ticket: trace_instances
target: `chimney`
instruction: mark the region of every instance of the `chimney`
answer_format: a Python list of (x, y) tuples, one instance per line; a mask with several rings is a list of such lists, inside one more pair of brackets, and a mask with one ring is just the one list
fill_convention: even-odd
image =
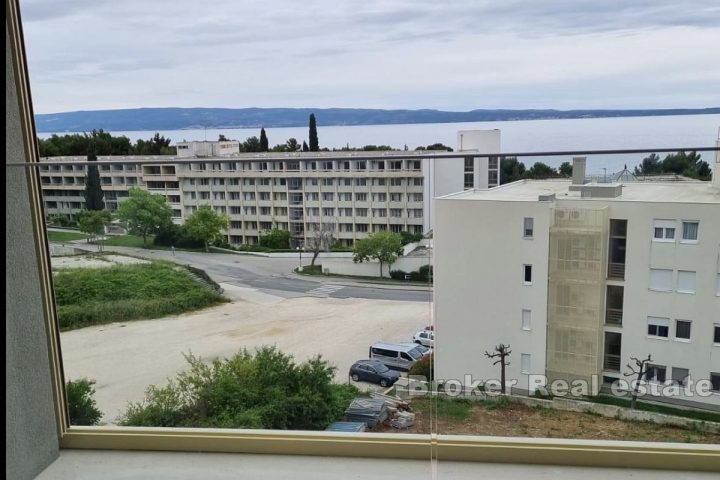
[(585, 183), (586, 163), (586, 157), (573, 157), (573, 161), (572, 165), (573, 169), (572, 172), (572, 185), (582, 185)]

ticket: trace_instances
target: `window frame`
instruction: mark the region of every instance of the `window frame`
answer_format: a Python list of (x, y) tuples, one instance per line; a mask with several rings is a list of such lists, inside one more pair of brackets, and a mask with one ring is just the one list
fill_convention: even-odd
[[(27, 168), (26, 173), (30, 196), (16, 199), (30, 202), (32, 233), (38, 270), (28, 273), (28, 277), (38, 278), (44, 312), (44, 320), (48, 345), (48, 364), (53, 393), (60, 449), (191, 451), (262, 454), (282, 454), (417, 459), (426, 460), (430, 457), (461, 461), (524, 463), (531, 457), (535, 463), (589, 466), (622, 465), (627, 468), (657, 468), (712, 471), (716, 466), (716, 450), (700, 445), (635, 442), (605, 442), (596, 440), (540, 439), (534, 438), (439, 436), (404, 434), (361, 434), (256, 430), (191, 429), (187, 428), (70, 427), (68, 418), (55, 306), (42, 206), (39, 173), (36, 168)], [(24, 148), (25, 157), (20, 161), (34, 165), (39, 163), (29, 92), (29, 82), (17, 1), (9, 0), (6, 4), (6, 24), (10, 53), (5, 63), (12, 63), (19, 114), (20, 132), (18, 140)], [(14, 108), (15, 98), (5, 107)]]
[[(674, 324), (674, 333), (673, 340), (684, 343), (690, 343), (692, 339), (692, 326), (693, 322), (691, 320), (681, 319), (675, 319)], [(687, 338), (683, 337), (678, 337), (678, 328), (680, 322), (688, 324), (689, 328), (688, 336)]]
[[(699, 226), (700, 220), (687, 220), (683, 219), (681, 222), (680, 243), (685, 244), (695, 244), (699, 243)], [(696, 230), (696, 239), (685, 239), (685, 224), (693, 224), (697, 225)]]

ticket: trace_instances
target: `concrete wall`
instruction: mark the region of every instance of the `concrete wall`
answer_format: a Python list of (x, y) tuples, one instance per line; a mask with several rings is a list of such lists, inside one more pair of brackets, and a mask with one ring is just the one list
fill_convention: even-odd
[[(6, 167), (6, 456), (6, 478), (19, 479), (32, 479), (56, 458), (59, 451), (49, 365), (46, 334), (41, 296), (37, 257), (34, 248), (26, 169), (18, 167)], [(18, 98), (12, 61), (13, 54), (6, 22), (6, 162), (25, 161), (26, 155), (22, 139)]]
[[(512, 353), (506, 372), (508, 378), (520, 381), (516, 388), (528, 389), (528, 375), (521, 373), (521, 354), (530, 354), (531, 373), (543, 374), (545, 370), (546, 305), (548, 269), (548, 238), (551, 204), (547, 202), (502, 202), (468, 201), (449, 198), (435, 200), (437, 215), (434, 234), (435, 319), (436, 329), (436, 378), (464, 380), (467, 373), (475, 380), (498, 379), (501, 371), (483, 354), (501, 343), (511, 345)], [(534, 217), (534, 238), (523, 238), (523, 217)], [(523, 285), (523, 264), (533, 265), (533, 281), (531, 285)], [(522, 330), (522, 309), (531, 310), (531, 330)]]

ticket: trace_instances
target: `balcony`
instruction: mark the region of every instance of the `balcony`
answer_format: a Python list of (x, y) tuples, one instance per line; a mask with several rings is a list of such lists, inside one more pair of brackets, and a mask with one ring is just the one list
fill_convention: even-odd
[(620, 280), (624, 280), (625, 270), (625, 263), (620, 263), (610, 262), (608, 265), (608, 278)]
[(610, 354), (605, 354), (604, 358), (604, 362), (603, 369), (606, 371), (613, 371), (618, 372), (620, 371), (621, 357), (620, 355)]

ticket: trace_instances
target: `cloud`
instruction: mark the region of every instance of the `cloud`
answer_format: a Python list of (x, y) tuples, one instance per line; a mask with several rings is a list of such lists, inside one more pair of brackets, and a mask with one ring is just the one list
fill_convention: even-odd
[(720, 104), (717, 88), (720, 66), (709, 56), (720, 35), (720, 5), (715, 1), (622, 0), (586, 1), (455, 0), (451, 2), (424, 0), (331, 1), (327, 0), (244, 2), (229, 0), (206, 2), (179, 0), (172, 2), (77, 0), (21, 0), (35, 110), (39, 112), (146, 106), (287, 106), (472, 109), (477, 108), (570, 107), (700, 107)]

